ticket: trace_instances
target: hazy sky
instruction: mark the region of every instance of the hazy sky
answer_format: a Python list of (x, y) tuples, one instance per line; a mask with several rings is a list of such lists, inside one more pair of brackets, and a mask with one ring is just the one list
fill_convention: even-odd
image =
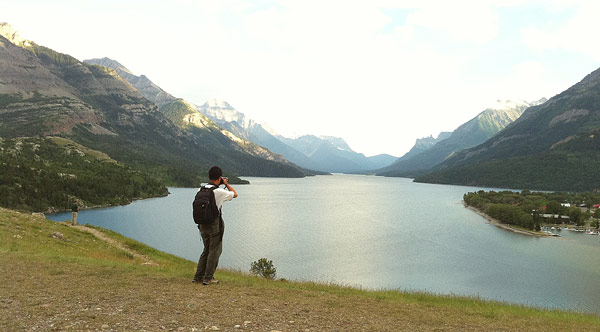
[(353, 149), (368, 155), (388, 153), (400, 156), (409, 150), (416, 138), (454, 129), (500, 99), (536, 100), (542, 97), (550, 97), (566, 89), (600, 66), (600, 46), (598, 42), (600, 1), (348, 1), (199, 1), (185, 0), (153, 1), (1, 0), (0, 20), (12, 24), (25, 38), (82, 60), (106, 56), (119, 61), (137, 75), (143, 74), (170, 93), (199, 105), (212, 98), (224, 99), (241, 112), (286, 136), (309, 134), (339, 136), (345, 138)]

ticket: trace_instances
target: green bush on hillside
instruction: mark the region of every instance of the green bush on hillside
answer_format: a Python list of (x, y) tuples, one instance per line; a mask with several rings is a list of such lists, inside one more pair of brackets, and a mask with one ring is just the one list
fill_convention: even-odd
[(250, 272), (253, 274), (263, 277), (267, 279), (275, 279), (276, 275), (276, 269), (273, 264), (272, 260), (267, 260), (266, 258), (262, 258), (257, 261), (251, 263), (251, 267)]

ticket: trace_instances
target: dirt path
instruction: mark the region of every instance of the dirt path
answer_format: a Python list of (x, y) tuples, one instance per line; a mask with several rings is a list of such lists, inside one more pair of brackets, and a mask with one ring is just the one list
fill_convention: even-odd
[(130, 254), (134, 257), (140, 259), (144, 261), (143, 265), (157, 266), (159, 265), (150, 258), (135, 251), (125, 246), (121, 243), (109, 237), (102, 232), (95, 229), (78, 224), (76, 225), (71, 225), (70, 223), (66, 223), (71, 227), (82, 231), (90, 233), (100, 240), (104, 241), (117, 248), (126, 252)]

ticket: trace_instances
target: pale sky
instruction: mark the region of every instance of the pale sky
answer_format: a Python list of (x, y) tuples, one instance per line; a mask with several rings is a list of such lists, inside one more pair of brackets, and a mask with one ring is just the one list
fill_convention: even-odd
[(287, 137), (309, 134), (343, 137), (354, 150), (370, 155), (385, 153), (401, 156), (411, 148), (416, 138), (453, 130), (499, 99), (535, 100), (552, 96), (566, 89), (600, 66), (600, 46), (598, 42), (600, 1), (460, 1), (393, 1), (389, 0), (353, 1), (205, 1), (183, 0), (157, 1), (0, 0), (0, 22), (9, 22), (25, 38), (82, 60), (107, 56), (120, 62), (137, 75), (144, 74), (167, 92), (196, 104), (215, 98), (224, 99), (239, 111)]

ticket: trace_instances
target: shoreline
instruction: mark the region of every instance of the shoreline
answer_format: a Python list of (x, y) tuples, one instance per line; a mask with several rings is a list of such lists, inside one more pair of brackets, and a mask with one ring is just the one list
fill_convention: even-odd
[[(72, 226), (47, 220), (0, 207), (0, 252), (0, 265), (9, 267), (0, 271), (6, 293), (2, 302), (3, 316), (0, 320), (1, 331), (17, 326), (24, 330), (156, 331), (161, 330), (184, 331), (216, 330), (227, 331), (312, 331), (331, 330), (358, 331), (431, 331), (435, 330), (454, 331), (470, 330), (477, 331), (503, 330), (508, 331), (595, 331), (600, 325), (600, 320), (596, 312), (575, 312), (569, 309), (549, 308), (470, 297), (395, 290), (368, 290), (329, 283), (301, 282), (283, 280), (273, 281), (243, 273), (221, 269), (217, 271), (220, 285), (202, 286), (189, 282), (197, 263), (161, 251), (101, 227)], [(44, 278), (25, 278), (21, 277), (35, 274), (46, 270)], [(206, 310), (207, 299), (211, 301), (211, 310)]]
[[(132, 199), (128, 202), (124, 204), (103, 204), (88, 206), (80, 207), (80, 211), (88, 210), (105, 208), (122, 206), (126, 206), (131, 204), (136, 201), (148, 199), (166, 197), (171, 194), (167, 189), (167, 193), (163, 194), (146, 197), (137, 197)], [(33, 214), (51, 214), (71, 212), (71, 209), (66, 209), (62, 210), (58, 209), (48, 209), (43, 212), (29, 211), (21, 211), (23, 212)]]
[(491, 224), (499, 228), (523, 235), (538, 237), (554, 237), (550, 235), (540, 232), (527, 230), (514, 227), (511, 225), (503, 223), (496, 219), (491, 217), (483, 212), (473, 207), (469, 206), (463, 201), (463, 205), (467, 208), (475, 212), (479, 215), (485, 218)]

